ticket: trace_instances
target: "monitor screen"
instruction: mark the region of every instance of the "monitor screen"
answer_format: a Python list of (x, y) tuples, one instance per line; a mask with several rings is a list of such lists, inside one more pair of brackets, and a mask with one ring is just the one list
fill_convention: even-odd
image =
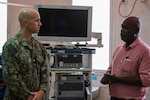
[(88, 6), (73, 6), (47, 5), (43, 5), (37, 4), (36, 6), (35, 4), (35, 9), (38, 10), (39, 14), (40, 14), (41, 20), (42, 25), (40, 30), (39, 33), (35, 34), (32, 35), (39, 40), (45, 41), (49, 41), (66, 42), (84, 41), (90, 41), (91, 39), (91, 34), (92, 16), (92, 7)]

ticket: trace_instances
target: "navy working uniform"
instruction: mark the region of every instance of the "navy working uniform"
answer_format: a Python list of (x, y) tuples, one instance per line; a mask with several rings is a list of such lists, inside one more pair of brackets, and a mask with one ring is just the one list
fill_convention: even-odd
[(4, 77), (4, 80), (6, 84), (6, 92), (7, 92), (4, 98), (4, 100), (27, 100), (28, 97), (30, 92), (32, 92), (40, 90), (46, 91), (47, 86), (49, 85), (48, 81), (49, 73), (49, 68), (48, 64), (49, 60), (48, 54), (46, 51), (46, 50), (42, 44), (32, 37), (32, 41), (30, 42), (26, 40), (20, 32), (13, 36), (15, 37), (9, 39), (4, 45), (3, 47), (2, 58), (2, 69)]

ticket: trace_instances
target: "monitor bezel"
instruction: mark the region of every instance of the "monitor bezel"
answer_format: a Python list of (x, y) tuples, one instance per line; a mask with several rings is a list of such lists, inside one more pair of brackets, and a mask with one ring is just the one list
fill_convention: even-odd
[(88, 12), (87, 28), (87, 36), (85, 37), (67, 37), (51, 36), (38, 36), (38, 33), (34, 33), (33, 36), (34, 37), (39, 40), (42, 41), (48, 41), (63, 42), (72, 42), (87, 41), (91, 41), (92, 25), (92, 7), (90, 6), (77, 6), (61, 5), (51, 5), (39, 4), (35, 4), (34, 6), (35, 10), (39, 11), (37, 10), (40, 8), (45, 8), (50, 9), (48, 8), (53, 9), (68, 9), (83, 10), (87, 10)]

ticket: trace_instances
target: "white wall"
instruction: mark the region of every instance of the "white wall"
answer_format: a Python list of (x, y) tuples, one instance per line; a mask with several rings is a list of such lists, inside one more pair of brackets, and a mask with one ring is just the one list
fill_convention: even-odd
[(4, 3), (8, 2), (5, 0), (0, 0), (1, 4), (0, 2), (0, 13), (1, 11), (0, 16), (1, 16), (0, 19), (0, 23), (1, 21), (0, 25), (1, 29), (0, 30), (1, 35), (0, 38), (1, 42), (0, 43), (0, 53), (2, 53), (2, 47), (5, 42), (6, 42), (7, 38), (7, 5), (3, 4)]

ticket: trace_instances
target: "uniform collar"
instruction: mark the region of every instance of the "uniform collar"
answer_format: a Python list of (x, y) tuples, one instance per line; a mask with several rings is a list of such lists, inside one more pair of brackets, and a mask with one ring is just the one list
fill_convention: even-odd
[(22, 33), (20, 32), (18, 32), (16, 36), (18, 37), (21, 44), (30, 48), (31, 50), (32, 48), (32, 46), (30, 42), (26, 40)]

